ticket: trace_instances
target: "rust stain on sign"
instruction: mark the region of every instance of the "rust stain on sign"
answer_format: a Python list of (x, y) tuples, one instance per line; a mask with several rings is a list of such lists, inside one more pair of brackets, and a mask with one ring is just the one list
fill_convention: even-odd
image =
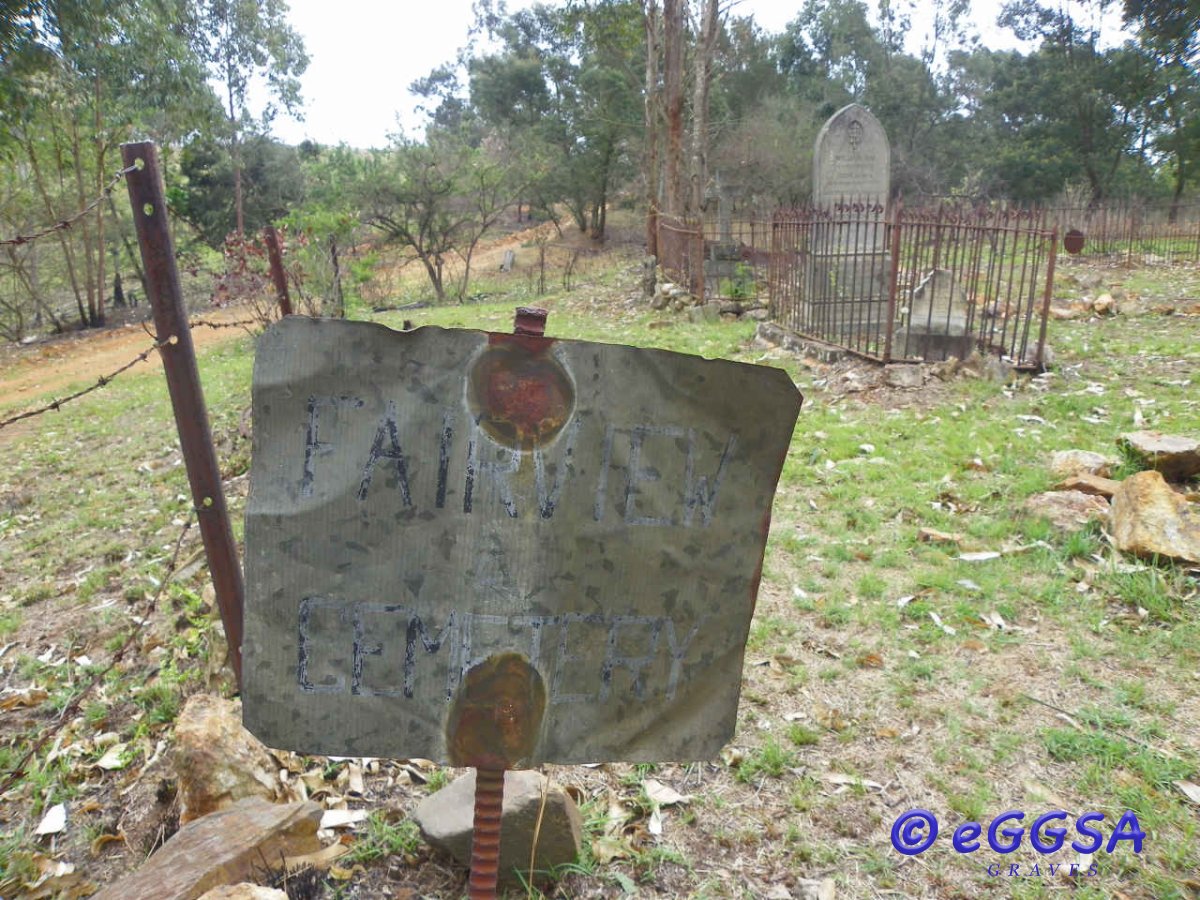
[(452, 701), (448, 717), (447, 743), (451, 765), (494, 769), (517, 768), (534, 753), (539, 729), (546, 705), (546, 689), (540, 674), (520, 653), (499, 653), (481, 662), (467, 672), (457, 695)]
[(802, 398), (783, 371), (662, 351), (540, 337), (428, 328), (403, 333), (368, 324), (287, 318), (261, 337), (254, 377), (255, 441), (246, 525), (247, 586), (244, 703), (246, 725), (268, 744), (316, 754), (420, 757), (465, 765), (493, 753), (503, 763), (690, 760), (714, 757), (733, 734), (744, 650), (758, 585), (773, 494)]

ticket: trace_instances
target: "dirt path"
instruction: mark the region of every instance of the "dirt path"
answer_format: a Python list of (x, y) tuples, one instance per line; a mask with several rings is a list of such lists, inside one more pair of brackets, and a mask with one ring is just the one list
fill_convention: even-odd
[[(153, 344), (153, 340), (138, 322), (100, 330), (79, 332), (23, 348), (6, 348), (0, 351), (0, 410), (17, 412), (50, 395), (64, 393), (66, 388), (92, 382), (128, 363)], [(194, 345), (199, 349), (229, 341), (245, 333), (241, 328), (194, 327), (192, 333)], [(231, 307), (209, 311), (193, 318), (218, 324), (245, 321), (254, 317), (250, 307)], [(162, 362), (156, 353), (130, 371), (158, 370)]]

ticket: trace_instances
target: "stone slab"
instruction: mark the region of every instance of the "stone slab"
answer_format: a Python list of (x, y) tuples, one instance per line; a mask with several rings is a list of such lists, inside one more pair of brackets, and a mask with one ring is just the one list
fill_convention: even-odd
[(1162, 433), (1154, 431), (1139, 431), (1120, 435), (1118, 444), (1134, 455), (1150, 468), (1160, 472), (1168, 481), (1184, 481), (1200, 473), (1200, 439)]
[(184, 825), (164, 846), (136, 871), (100, 891), (92, 900), (129, 900), (133, 898), (154, 898), (158, 900), (195, 900), (213, 888), (249, 880), (264, 869), (264, 862), (312, 852), (321, 848), (316, 833), (321, 815), (321, 806), (312, 802), (279, 805), (257, 798), (248, 798), (224, 809)]

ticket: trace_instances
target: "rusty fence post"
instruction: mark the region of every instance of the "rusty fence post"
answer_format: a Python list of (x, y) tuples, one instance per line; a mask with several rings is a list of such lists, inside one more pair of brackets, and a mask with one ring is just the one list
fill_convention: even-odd
[[(1034, 359), (1034, 366), (1037, 371), (1046, 371), (1047, 367), (1045, 363), (1045, 350), (1049, 316), (1052, 299), (1057, 256), (1058, 230), (1056, 226), (1050, 233), (1049, 240), (1049, 255), (1043, 299), (1037, 346)], [(1023, 346), (1022, 357), (1025, 349)]]
[(468, 887), (469, 900), (493, 900), (497, 897), (505, 769), (478, 767), (476, 771), (471, 859)]
[(278, 232), (273, 225), (268, 225), (264, 231), (265, 242), (267, 246), (271, 276), (276, 292), (282, 316), (288, 316), (293, 314), (286, 274), (283, 264)]
[(217, 458), (212, 439), (168, 223), (165, 194), (155, 146), (151, 141), (121, 144), (124, 167), (137, 166), (126, 178), (158, 341), (193, 500), (235, 674), (240, 688), (244, 590), (242, 573), (228, 515)]
[(890, 247), (891, 256), (888, 279), (887, 318), (882, 360), (886, 364), (891, 362), (895, 332), (895, 323), (898, 300), (898, 290), (903, 223), (902, 211), (903, 205), (902, 198), (897, 198), (893, 210), (893, 217)]

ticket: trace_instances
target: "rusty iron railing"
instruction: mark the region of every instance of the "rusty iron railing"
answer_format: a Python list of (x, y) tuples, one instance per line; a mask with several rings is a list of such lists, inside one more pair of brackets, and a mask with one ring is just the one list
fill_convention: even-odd
[(1095, 206), (1048, 206), (1044, 212), (1046, 223), (1064, 235), (1075, 230), (1083, 237), (1076, 253), (1084, 259), (1104, 260), (1128, 266), (1191, 263), (1200, 263), (1200, 203), (1148, 203), (1133, 201), (1109, 201)]
[(751, 302), (767, 300), (772, 230), (772, 218), (737, 219), (709, 214), (703, 224), (703, 257), (705, 301), (725, 300)]
[(822, 207), (808, 207), (777, 212), (772, 227), (769, 279), (773, 318), (793, 330), (878, 361), (928, 361), (967, 356), (974, 351), (996, 353), (1020, 368), (1041, 368), (1044, 350), (1044, 321), (1048, 313), (1056, 238), (1037, 211), (1008, 208), (938, 206), (934, 209), (904, 209), (898, 202), (890, 211), (874, 204), (840, 203)]

